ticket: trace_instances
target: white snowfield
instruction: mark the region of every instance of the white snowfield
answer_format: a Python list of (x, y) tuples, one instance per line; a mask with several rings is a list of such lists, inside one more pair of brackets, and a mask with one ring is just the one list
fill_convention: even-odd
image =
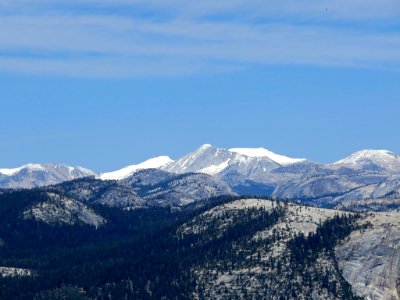
[(303, 158), (292, 158), (285, 156), (277, 154), (267, 149), (261, 147), (259, 148), (233, 148), (229, 149), (229, 151), (241, 154), (246, 156), (259, 158), (266, 157), (274, 161), (279, 164), (284, 166), (300, 162), (307, 160)]
[(145, 161), (145, 162), (140, 163), (135, 165), (131, 165), (116, 171), (104, 173), (98, 177), (102, 180), (121, 180), (126, 178), (130, 176), (136, 172), (143, 169), (150, 169), (159, 168), (172, 162), (174, 161), (169, 157), (167, 156), (160, 156)]
[(219, 173), (225, 169), (229, 166), (229, 163), (230, 159), (228, 159), (228, 160), (218, 165), (212, 165), (208, 167), (202, 169), (197, 172), (207, 174), (211, 175), (215, 175)]

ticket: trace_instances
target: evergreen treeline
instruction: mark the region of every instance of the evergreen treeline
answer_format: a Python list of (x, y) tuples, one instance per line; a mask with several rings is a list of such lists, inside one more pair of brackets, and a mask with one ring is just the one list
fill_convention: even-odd
[[(282, 234), (274, 231), (272, 235), (263, 239), (253, 239), (255, 233), (271, 229), (287, 212), (288, 204), (276, 202), (272, 210), (261, 208), (249, 208), (220, 214), (203, 226), (200, 214), (215, 207), (238, 199), (234, 197), (221, 197), (190, 205), (183, 209), (174, 211), (168, 208), (152, 208), (127, 211), (100, 206), (92, 207), (95, 211), (107, 219), (107, 224), (97, 229), (90, 226), (77, 225), (73, 226), (50, 225), (40, 222), (21, 219), (21, 212), (27, 204), (43, 200), (41, 191), (22, 191), (0, 195), (0, 237), (5, 243), (0, 248), (0, 265), (31, 269), (35, 271), (33, 277), (0, 277), (0, 299), (97, 299), (193, 299), (194, 293), (200, 298), (210, 298), (217, 274), (234, 274), (235, 270), (246, 269), (261, 268), (264, 272), (253, 274), (255, 279), (266, 284), (255, 292), (248, 288), (250, 279), (244, 275), (236, 276), (236, 284), (241, 287), (240, 291), (225, 287), (218, 291), (227, 299), (242, 298), (266, 299), (270, 295), (279, 295), (286, 299), (298, 292), (305, 292), (301, 285), (310, 284), (310, 291), (315, 281), (320, 281), (320, 286), (347, 299), (352, 297), (351, 289), (342, 277), (338, 277), (337, 264), (333, 278), (327, 281), (329, 274), (316, 278), (319, 272), (310, 273), (310, 278), (301, 272), (313, 265), (321, 254), (332, 255), (334, 245), (355, 229), (355, 217), (336, 217), (320, 225), (316, 233), (305, 237), (300, 235), (289, 241), (287, 254), (277, 258), (263, 259), (263, 255), (283, 239)], [(182, 225), (197, 222), (200, 232), (182, 232)], [(299, 273), (304, 277), (301, 281), (294, 280)], [(230, 224), (221, 231), (220, 224)], [(273, 278), (281, 276), (282, 282)]]

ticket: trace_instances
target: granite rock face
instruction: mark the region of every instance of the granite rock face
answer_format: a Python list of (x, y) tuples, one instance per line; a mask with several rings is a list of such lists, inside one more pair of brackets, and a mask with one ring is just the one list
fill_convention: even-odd
[(339, 265), (342, 270), (344, 278), (353, 286), (353, 290), (360, 296), (373, 300), (377, 299), (388, 300), (400, 299), (400, 213), (374, 213), (369, 215), (360, 222), (371, 224), (369, 228), (364, 231), (355, 231), (351, 235), (345, 242), (336, 248), (336, 255)]
[(42, 221), (48, 224), (64, 224), (68, 225), (83, 224), (91, 225), (97, 227), (101, 226), (106, 222), (100, 215), (96, 214), (93, 210), (82, 203), (73, 199), (54, 193), (46, 193), (47, 200), (35, 204), (23, 211), (23, 219), (33, 219)]

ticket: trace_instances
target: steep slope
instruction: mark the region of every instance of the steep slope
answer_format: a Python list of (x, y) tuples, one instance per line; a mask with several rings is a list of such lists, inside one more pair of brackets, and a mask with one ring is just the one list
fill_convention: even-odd
[(264, 172), (270, 171), (280, 166), (277, 163), (267, 157), (253, 157), (247, 156), (224, 149), (214, 147), (208, 144), (205, 144), (195, 151), (187, 155), (176, 161), (161, 168), (166, 171), (180, 174), (193, 172), (204, 173), (211, 175), (215, 175), (219, 174), (227, 169), (234, 169), (241, 174), (248, 174), (256, 165), (264, 170)]
[(352, 299), (358, 296), (378, 300), (395, 300), (400, 298), (400, 213), (380, 213), (364, 215), (356, 215), (333, 210), (307, 207), (258, 199), (242, 199), (215, 207), (201, 214), (180, 228), (179, 233), (183, 239), (188, 239), (194, 244), (192, 252), (198, 255), (205, 255), (206, 259), (199, 262), (191, 271), (195, 275), (198, 288), (196, 296), (200, 298), (225, 299), (259, 298), (266, 299)]
[[(227, 150), (207, 144), (175, 161), (166, 156), (157, 157), (136, 165), (129, 166), (118, 171), (101, 174), (96, 178), (113, 183), (107, 184), (93, 182), (94, 188), (83, 187), (83, 191), (89, 195), (81, 194), (79, 201), (126, 208), (135, 208), (155, 204), (161, 201), (159, 197), (154, 199), (142, 191), (149, 190), (145, 183), (149, 186), (155, 185), (164, 180), (168, 180), (177, 175), (195, 173), (212, 175), (219, 185), (227, 183), (232, 191), (221, 188), (229, 194), (272, 196), (277, 199), (288, 199), (310, 203), (324, 207), (336, 207), (361, 209), (363, 206), (375, 210), (391, 210), (399, 208), (400, 194), (400, 156), (385, 150), (361, 150), (333, 164), (321, 164), (302, 159), (292, 158), (277, 154), (263, 148), (234, 148)], [(48, 164), (30, 164), (20, 168), (10, 169), (0, 169), (0, 188), (29, 188), (50, 185), (79, 178), (96, 175), (95, 173), (82, 168)], [(184, 193), (189, 194), (194, 187), (193, 194), (200, 195), (192, 183), (178, 191), (172, 191), (168, 194), (183, 198)], [(150, 172), (145, 175), (141, 170), (154, 169), (161, 172)], [(129, 183), (130, 176), (144, 182)], [(185, 201), (191, 201), (197, 197), (188, 196)], [(217, 183), (207, 179), (214, 188)], [(206, 195), (220, 194), (211, 192)], [(389, 198), (391, 203), (384, 204)], [(197, 179), (203, 182), (205, 177)], [(179, 203), (176, 199), (170, 203)], [(115, 184), (114, 180), (122, 182)]]
[[(40, 221), (42, 225), (37, 225), (36, 229), (40, 231), (40, 227), (45, 224), (57, 227), (63, 225), (89, 225), (97, 228), (106, 223), (106, 220), (101, 216), (92, 208), (82, 202), (57, 191), (50, 191), (40, 188), (35, 189), (16, 191), (9, 190), (0, 195), (0, 217), (1, 215), (0, 227), (7, 233), (3, 233), (1, 245), (7, 247), (7, 241), (15, 237), (20, 238), (23, 231), (29, 231), (33, 223), (30, 221)], [(9, 228), (14, 228), (14, 231), (10, 231)], [(35, 238), (40, 239), (40, 235)]]
[(369, 225), (367, 229), (360, 231), (354, 231), (347, 240), (337, 247), (335, 251), (340, 267), (343, 271), (344, 278), (352, 285), (355, 292), (366, 299), (374, 299), (393, 300), (400, 299), (400, 213), (371, 213), (365, 218), (359, 221), (359, 223)]
[(38, 203), (35, 203), (23, 211), (23, 219), (32, 219), (39, 220), (48, 224), (64, 224), (68, 225), (83, 224), (91, 225), (97, 228), (105, 223), (105, 220), (88, 207), (80, 202), (70, 198), (67, 198), (61, 195), (53, 193), (46, 193), (45, 196), (47, 199)]
[(209, 174), (214, 175), (220, 172), (227, 167), (231, 160), (235, 161), (240, 156), (230, 152), (224, 149), (216, 148), (209, 144), (205, 144), (199, 148), (195, 151), (186, 155), (172, 163), (161, 168), (161, 169), (169, 172), (181, 174), (184, 173), (190, 173), (197, 172)]
[(30, 164), (14, 169), (0, 169), (0, 188), (30, 188), (49, 185), (84, 177), (94, 176), (97, 174), (83, 167), (72, 167), (60, 164)]
[[(210, 299), (355, 299), (347, 282), (343, 279), (332, 252), (332, 245), (340, 241), (354, 229), (352, 224), (357, 216), (336, 211), (286, 204), (259, 199), (243, 199), (218, 206), (201, 214), (180, 228), (179, 233), (183, 240), (188, 239), (192, 245), (191, 253), (201, 257), (191, 270), (196, 282), (195, 298)], [(319, 245), (314, 244), (318, 241)]]
[(133, 175), (133, 174), (139, 170), (146, 169), (160, 168), (161, 167), (173, 162), (173, 161), (170, 157), (166, 156), (162, 156), (154, 158), (153, 158), (141, 163), (134, 165), (129, 166), (119, 170), (102, 174), (98, 177), (103, 180), (121, 180)]
[(264, 148), (234, 148), (227, 150), (206, 144), (195, 151), (173, 162), (161, 167), (161, 169), (169, 172), (181, 174), (192, 172), (209, 174), (217, 177), (228, 183), (234, 192), (244, 195), (251, 195), (272, 196), (278, 199), (291, 199), (310, 202), (325, 207), (332, 207), (356, 195), (360, 201), (369, 198), (368, 193), (374, 184), (377, 190), (372, 191), (374, 195), (378, 194), (380, 189), (388, 194), (396, 193), (396, 184), (392, 183), (385, 189), (378, 188), (383, 182), (387, 181), (396, 167), (397, 156), (386, 151), (362, 151), (336, 163), (328, 165), (324, 165), (301, 159), (294, 159), (274, 153)]
[[(197, 201), (219, 196), (228, 195), (235, 195), (231, 189), (226, 183), (219, 179), (210, 175), (197, 173), (173, 174), (157, 170), (146, 170), (130, 178), (124, 182), (134, 189), (140, 196), (148, 202), (164, 206), (183, 206)], [(151, 182), (147, 182), (144, 184), (143, 178), (151, 178)], [(155, 182), (154, 178), (158, 178), (159, 180)], [(154, 176), (148, 176), (150, 172)]]
[[(95, 209), (108, 218), (101, 227), (59, 224), (55, 226), (29, 219), (25, 220), (20, 212), (38, 203), (49, 202), (48, 195), (39, 189), (2, 194), (0, 204), (0, 235), (5, 240), (0, 252), (0, 273), (12, 275), (4, 278), (0, 274), (0, 299), (40, 299), (39, 295), (60, 295), (64, 298), (72, 298), (59, 293), (60, 282), (90, 299), (300, 299), (354, 299), (395, 300), (399, 299), (400, 213), (368, 214), (358, 214), (298, 205), (286, 202), (252, 198), (222, 197), (201, 201), (176, 209), (168, 207), (150, 207), (146, 209), (124, 210), (105, 207)], [(140, 178), (132, 179), (132, 186), (145, 187), (148, 179), (157, 186), (148, 172), (159, 171), (160, 178), (170, 175), (158, 170), (141, 170)], [(115, 182), (98, 181), (111, 187)]]
[(331, 202), (333, 197), (338, 196), (350, 191), (359, 187), (360, 185), (340, 176), (330, 175), (332, 176), (319, 176), (306, 179), (299, 181), (290, 182), (287, 184), (282, 184), (277, 187), (273, 193), (273, 197), (279, 199), (297, 199), (304, 200), (311, 199), (317, 200), (329, 197)]
[(230, 148), (229, 151), (241, 154), (246, 156), (253, 157), (266, 157), (274, 161), (279, 164), (284, 166), (305, 161), (307, 159), (300, 159), (292, 158), (285, 156), (277, 154), (267, 149), (263, 148)]

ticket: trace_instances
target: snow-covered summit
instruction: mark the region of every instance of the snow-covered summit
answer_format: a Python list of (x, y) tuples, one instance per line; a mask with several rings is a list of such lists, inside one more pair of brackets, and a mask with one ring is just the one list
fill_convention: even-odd
[(0, 174), (8, 176), (12, 176), (22, 171), (22, 170), (41, 171), (45, 171), (45, 168), (40, 164), (28, 164), (23, 166), (15, 168), (8, 168), (0, 169)]
[(362, 150), (354, 153), (347, 157), (332, 164), (334, 166), (339, 166), (343, 165), (351, 167), (356, 167), (361, 168), (367, 165), (371, 166), (372, 165), (385, 170), (393, 172), (397, 172), (400, 171), (400, 156), (390, 151), (386, 150)]
[(354, 164), (366, 159), (373, 160), (389, 161), (395, 159), (400, 159), (400, 157), (394, 153), (390, 151), (386, 150), (373, 150), (368, 149), (364, 150), (361, 150), (356, 152), (345, 158), (334, 163), (335, 164), (353, 163)]
[(194, 151), (186, 155), (172, 163), (162, 167), (163, 170), (174, 173), (184, 173), (197, 172), (209, 174), (213, 175), (221, 171), (228, 166), (228, 162), (232, 160), (236, 155), (224, 149), (220, 148), (216, 148), (209, 144), (205, 144), (200, 147)]
[(74, 167), (61, 164), (54, 164), (50, 163), (42, 164), (36, 164), (30, 163), (20, 167), (14, 168), (6, 168), (0, 169), (0, 174), (7, 176), (14, 176), (20, 173), (25, 172), (59, 172), (65, 175), (79, 175), (79, 177), (88, 176), (92, 176), (96, 174), (92, 171), (83, 167), (75, 166)]
[(97, 174), (90, 170), (80, 167), (74, 167), (61, 164), (54, 164), (50, 163), (42, 164), (31, 164), (33, 163), (15, 168), (6, 168), (0, 169), (0, 188), (29, 188), (54, 184), (83, 177), (96, 176)]
[(301, 158), (292, 158), (285, 156), (277, 154), (267, 149), (261, 147), (259, 148), (235, 148), (229, 149), (229, 151), (241, 154), (246, 156), (253, 157), (261, 158), (262, 157), (266, 157), (272, 160), (281, 165), (285, 166), (290, 165), (296, 163), (305, 161), (307, 159)]
[(154, 169), (159, 168), (173, 162), (173, 161), (170, 157), (166, 156), (160, 156), (145, 161), (141, 163), (135, 165), (131, 165), (116, 171), (104, 173), (99, 176), (100, 179), (105, 180), (121, 180), (126, 178), (130, 176), (136, 172), (137, 171), (144, 169)]
[(241, 174), (254, 174), (259, 171), (261, 171), (265, 173), (279, 167), (279, 164), (267, 157), (253, 157), (228, 150), (227, 149), (214, 147), (208, 144), (205, 144), (193, 152), (186, 155), (161, 169), (169, 172), (181, 174), (190, 172), (201, 173), (212, 175), (220, 175), (227, 172)]
[(214, 147), (210, 144), (203, 144), (199, 149), (205, 150), (206, 149)]

